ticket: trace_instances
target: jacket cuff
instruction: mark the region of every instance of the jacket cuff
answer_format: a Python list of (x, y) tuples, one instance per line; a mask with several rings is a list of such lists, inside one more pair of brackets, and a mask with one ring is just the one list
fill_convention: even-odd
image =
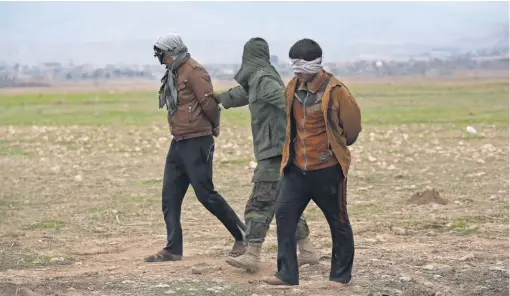
[(221, 102), (222, 106), (226, 109), (228, 109), (232, 107), (233, 105), (233, 101), (230, 95), (230, 90), (225, 92), (224, 92), (219, 95), (219, 99)]

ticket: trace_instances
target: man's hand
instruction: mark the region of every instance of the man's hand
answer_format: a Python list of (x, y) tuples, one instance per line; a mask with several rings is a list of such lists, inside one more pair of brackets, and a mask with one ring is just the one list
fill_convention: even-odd
[(220, 134), (220, 126), (219, 126), (215, 128), (213, 128), (212, 133), (213, 131), (213, 136), (218, 137)]

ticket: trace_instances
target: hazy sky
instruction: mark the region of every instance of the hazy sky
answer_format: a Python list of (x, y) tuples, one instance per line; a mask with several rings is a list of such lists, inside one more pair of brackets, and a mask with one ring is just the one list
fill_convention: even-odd
[(153, 63), (152, 45), (159, 35), (168, 31), (179, 32), (192, 53), (205, 63), (216, 62), (234, 62), (240, 58), (243, 42), (254, 36), (262, 36), (269, 42), (272, 52), (284, 58), (293, 42), (305, 37), (313, 38), (321, 44), (327, 56), (334, 61), (350, 55), (377, 53), (377, 46), (411, 44), (435, 46), (451, 46), (462, 41), (484, 42), (482, 38), (496, 38), (503, 27), (508, 26), (508, 2), (269, 2), (0, 2), (0, 60), (20, 60), (28, 63), (59, 59), (72, 60), (76, 62), (130, 62)]

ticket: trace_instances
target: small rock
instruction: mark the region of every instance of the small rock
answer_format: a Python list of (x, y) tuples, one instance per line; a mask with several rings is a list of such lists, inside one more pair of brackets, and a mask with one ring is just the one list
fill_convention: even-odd
[(204, 264), (198, 264), (192, 267), (191, 273), (194, 274), (202, 274), (209, 273), (220, 270), (223, 268), (220, 266), (215, 266), (203, 263)]
[(424, 268), (422, 269), (429, 270), (434, 270), (435, 269), (434, 265), (430, 264), (422, 267)]
[(257, 165), (257, 162), (254, 161), (250, 161), (249, 166), (250, 169), (255, 169)]
[(74, 177), (75, 181), (79, 182), (83, 181), (83, 177), (81, 175), (77, 175)]
[(476, 129), (475, 128), (471, 126), (468, 126), (467, 125), (466, 130), (468, 133), (473, 135), (477, 133)]
[(403, 276), (399, 278), (401, 281), (405, 282), (409, 282), (413, 279), (411, 277), (407, 276)]
[(433, 283), (426, 281), (427, 282), (423, 282), (423, 285), (427, 287), (432, 287), (435, 285)]
[(40, 295), (27, 288), (23, 287), (19, 289), (16, 294), (18, 296), (37, 296)]
[(466, 255), (462, 257), (458, 260), (463, 261), (469, 260), (475, 258), (474, 254), (469, 254), (467, 255)]
[(164, 293), (167, 294), (175, 294), (176, 292), (172, 290), (168, 290)]
[(406, 235), (406, 230), (402, 228), (397, 227), (393, 227), (392, 230), (395, 234), (400, 235)]
[(488, 198), (491, 200), (496, 200), (497, 198), (497, 196), (493, 195), (492, 195)]
[(497, 266), (493, 266), (488, 269), (491, 271), (496, 271), (507, 272), (507, 270), (508, 269)]
[(498, 151), (497, 150), (497, 148), (493, 146), (493, 145), (489, 143), (490, 144), (486, 144), (481, 147), (483, 153), (492, 152)]
[(167, 284), (166, 284), (159, 284), (153, 287), (158, 288), (167, 288), (171, 286)]
[(75, 262), (75, 265), (78, 266), (82, 265), (84, 263), (80, 262)]
[(61, 171), (61, 167), (57, 165), (55, 167), (54, 165), (51, 169), (52, 172), (56, 173), (60, 173)]
[(436, 279), (442, 278), (442, 276), (440, 275), (434, 275), (433, 278)]
[(53, 257), (55, 258), (51, 258), (50, 261), (52, 263), (64, 262), (66, 260), (62, 257)]
[(479, 164), (485, 164), (485, 161), (482, 159), (478, 159), (475, 161)]

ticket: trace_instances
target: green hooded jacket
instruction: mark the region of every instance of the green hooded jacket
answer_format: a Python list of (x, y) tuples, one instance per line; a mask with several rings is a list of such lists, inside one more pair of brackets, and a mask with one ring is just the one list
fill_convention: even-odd
[(275, 181), (279, 179), (279, 169), (281, 156), (285, 140), (286, 114), (284, 99), (285, 86), (279, 74), (271, 64), (270, 59), (269, 46), (263, 38), (252, 38), (244, 46), (241, 68), (234, 78), (240, 85), (220, 94), (219, 98), (225, 109), (249, 105), (255, 158), (258, 162), (253, 181)]

